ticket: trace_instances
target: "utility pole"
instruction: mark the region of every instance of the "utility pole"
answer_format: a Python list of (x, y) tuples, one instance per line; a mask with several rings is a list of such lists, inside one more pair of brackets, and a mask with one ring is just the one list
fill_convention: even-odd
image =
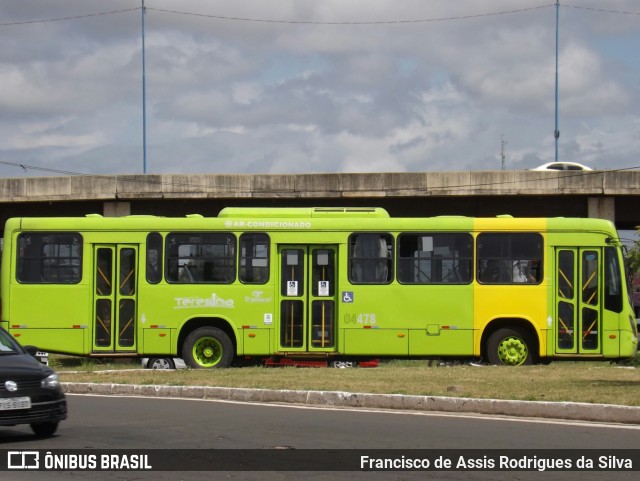
[(505, 152), (505, 146), (508, 142), (504, 140), (504, 137), (502, 133), (501, 136), (501, 170), (505, 171), (505, 161), (506, 157)]
[(144, 0), (141, 0), (141, 20), (142, 42), (142, 101), (143, 145), (143, 174), (147, 173), (146, 144), (146, 76), (145, 53), (145, 24), (144, 20), (145, 16), (145, 5)]
[(560, 134), (558, 124), (558, 62), (559, 28), (559, 7), (560, 5), (559, 0), (556, 0), (556, 32), (555, 55), (555, 128), (554, 132), (555, 146), (555, 161), (558, 162), (558, 142)]

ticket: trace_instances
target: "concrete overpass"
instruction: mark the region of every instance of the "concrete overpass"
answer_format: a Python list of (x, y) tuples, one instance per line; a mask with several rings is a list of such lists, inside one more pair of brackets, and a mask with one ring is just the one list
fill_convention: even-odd
[(539, 216), (598, 217), (613, 220), (619, 229), (633, 229), (640, 224), (640, 170), (624, 171), (558, 172), (522, 171), (473, 171), (451, 172), (320, 174), (260, 175), (256, 174), (138, 175), (0, 178), (0, 222), (15, 216), (71, 216), (98, 213), (106, 215), (150, 214), (168, 216), (181, 216), (192, 213), (214, 216), (225, 206), (369, 206), (384, 207), (394, 216), (425, 216), (448, 215), (493, 216), (500, 214), (529, 217)]

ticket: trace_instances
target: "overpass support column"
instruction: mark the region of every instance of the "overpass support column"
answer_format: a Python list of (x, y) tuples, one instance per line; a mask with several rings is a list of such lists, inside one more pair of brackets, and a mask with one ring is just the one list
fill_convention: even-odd
[(108, 217), (117, 217), (129, 215), (131, 214), (131, 207), (130, 202), (104, 202), (103, 209), (103, 216)]
[(588, 197), (588, 218), (599, 218), (608, 220), (615, 222), (615, 197)]

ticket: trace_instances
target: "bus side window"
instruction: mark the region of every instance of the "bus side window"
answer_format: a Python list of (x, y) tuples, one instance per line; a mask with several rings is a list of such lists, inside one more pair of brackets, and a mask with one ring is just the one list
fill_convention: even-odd
[(619, 262), (616, 249), (613, 247), (605, 247), (605, 294), (604, 301), (606, 309), (619, 313), (622, 312), (623, 304), (621, 266)]
[(403, 233), (398, 236), (397, 245), (397, 281), (404, 284), (469, 284), (472, 280), (473, 252), (473, 240), (470, 234), (464, 233), (430, 233)]
[(162, 237), (158, 232), (153, 232), (147, 235), (146, 254), (146, 278), (148, 283), (153, 284), (159, 283), (162, 279), (162, 263), (161, 261), (163, 257), (162, 246)]
[(78, 233), (32, 233), (26, 232), (19, 235), (18, 240), (18, 253), (16, 271), (17, 280), (22, 283), (76, 284), (80, 282), (82, 274), (82, 236)]
[(479, 282), (485, 284), (539, 284), (542, 280), (543, 239), (539, 233), (480, 233), (477, 238), (477, 277)]
[(166, 282), (188, 284), (194, 283), (225, 284), (234, 283), (236, 276), (236, 239), (233, 234), (220, 232), (194, 232), (192, 233), (169, 233), (166, 238), (166, 261), (167, 265), (166, 276)]
[(242, 283), (251, 284), (263, 284), (268, 282), (269, 278), (269, 254), (270, 240), (268, 234), (256, 233), (248, 233), (240, 235), (240, 261), (239, 278)]
[(355, 234), (350, 237), (350, 253), (349, 260), (350, 266), (349, 270), (350, 276), (350, 282), (358, 284), (386, 284), (391, 282), (393, 276), (392, 267), (392, 255), (393, 243), (391, 235), (387, 234), (363, 233), (365, 234)]

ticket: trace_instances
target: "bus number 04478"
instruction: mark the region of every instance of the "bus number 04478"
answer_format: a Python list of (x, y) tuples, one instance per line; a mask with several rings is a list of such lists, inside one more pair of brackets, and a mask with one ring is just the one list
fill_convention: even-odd
[(376, 313), (358, 313), (356, 314), (345, 314), (345, 324), (355, 324), (372, 325), (376, 324)]

